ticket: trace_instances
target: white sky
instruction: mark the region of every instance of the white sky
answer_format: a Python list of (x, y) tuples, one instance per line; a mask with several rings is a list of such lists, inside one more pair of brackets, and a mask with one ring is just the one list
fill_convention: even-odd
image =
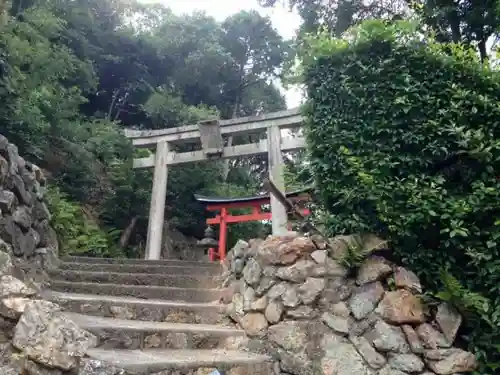
[[(196, 10), (201, 10), (221, 21), (229, 16), (242, 10), (247, 10), (254, 9), (265, 16), (269, 16), (273, 25), (285, 39), (291, 39), (295, 34), (296, 29), (300, 26), (300, 17), (296, 14), (281, 6), (277, 6), (272, 8), (263, 8), (259, 6), (257, 0), (142, 0), (143, 3), (161, 3), (170, 8), (176, 14), (191, 13)], [(283, 90), (286, 98), (288, 107), (292, 108), (297, 106), (301, 103), (302, 95), (299, 89)]]

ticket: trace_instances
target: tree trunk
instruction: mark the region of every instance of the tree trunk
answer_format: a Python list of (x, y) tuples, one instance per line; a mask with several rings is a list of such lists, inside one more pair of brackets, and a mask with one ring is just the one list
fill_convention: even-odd
[(126, 228), (122, 233), (120, 237), (119, 243), (119, 247), (122, 249), (126, 248), (129, 244), (130, 238), (134, 230), (138, 220), (138, 216), (134, 216), (131, 220)]
[(485, 63), (488, 59), (488, 55), (486, 45), (486, 40), (482, 39), (478, 44), (478, 49), (480, 54), (481, 62)]

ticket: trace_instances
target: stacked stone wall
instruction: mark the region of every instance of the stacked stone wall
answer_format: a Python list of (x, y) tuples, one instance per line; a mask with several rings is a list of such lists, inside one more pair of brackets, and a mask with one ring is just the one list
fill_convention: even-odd
[(7, 138), (0, 134), (0, 250), (13, 256), (13, 261), (20, 271), (26, 273), (30, 280), (41, 283), (48, 280), (42, 270), (56, 266), (58, 254), (58, 243), (56, 234), (50, 223), (51, 216), (44, 199), (46, 187), (46, 180), (40, 168), (33, 164), (24, 160), (19, 154), (16, 146), (8, 142)]
[[(287, 237), (270, 237), (266, 240), (240, 241), (229, 254), (224, 284), (227, 289), (223, 299), (227, 306), (227, 316), (247, 332), (248, 339), (237, 344), (252, 351), (270, 354), (275, 360), (274, 371), (276, 375), (404, 375), (409, 374), (432, 375), (450, 375), (474, 371), (477, 361), (473, 354), (453, 346), (463, 319), (452, 306), (441, 302), (435, 309), (425, 305), (421, 299), (422, 288), (418, 277), (411, 271), (392, 263), (380, 255), (387, 250), (384, 242), (374, 236), (366, 236), (361, 239), (350, 236), (336, 237), (327, 244), (307, 237), (291, 236)], [(361, 264), (350, 264), (348, 258), (354, 252), (367, 255)]]

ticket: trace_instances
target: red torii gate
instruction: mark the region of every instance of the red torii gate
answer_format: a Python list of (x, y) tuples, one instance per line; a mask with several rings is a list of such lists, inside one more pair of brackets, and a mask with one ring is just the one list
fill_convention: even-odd
[[(227, 243), (227, 224), (254, 221), (272, 220), (272, 216), (271, 212), (263, 212), (261, 207), (270, 204), (270, 194), (236, 198), (231, 198), (211, 197), (195, 194), (195, 199), (199, 202), (205, 204), (208, 211), (214, 212), (218, 212), (215, 217), (206, 219), (207, 225), (219, 225), (219, 230), (218, 249), (216, 252), (214, 248), (209, 248), (209, 257), (212, 262), (218, 258), (222, 261), (225, 260)], [(307, 189), (287, 193), (286, 198), (293, 202), (302, 203), (310, 201), (310, 197)], [(231, 209), (241, 209), (244, 208), (252, 208), (251, 214), (232, 215), (229, 211)], [(301, 214), (305, 216), (310, 215), (310, 210), (306, 208), (300, 208)], [(289, 222), (289, 230), (291, 227)]]

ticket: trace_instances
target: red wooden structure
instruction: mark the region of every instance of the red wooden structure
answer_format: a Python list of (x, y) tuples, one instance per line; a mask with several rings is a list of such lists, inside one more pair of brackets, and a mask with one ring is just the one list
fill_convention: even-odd
[[(224, 260), (226, 255), (227, 239), (227, 225), (233, 223), (255, 221), (272, 220), (271, 212), (263, 212), (261, 207), (270, 204), (270, 195), (262, 195), (249, 197), (235, 198), (226, 198), (210, 197), (199, 195), (195, 195), (195, 199), (200, 202), (206, 204), (206, 210), (217, 213), (215, 217), (207, 219), (207, 225), (219, 225), (219, 230), (218, 249), (209, 248), (209, 257), (212, 262), (217, 259)], [(303, 203), (309, 201), (310, 197), (306, 190), (291, 192), (285, 195), (290, 201)], [(234, 215), (230, 213), (230, 209), (241, 209), (243, 208), (251, 208), (252, 212), (248, 214)], [(311, 212), (306, 208), (302, 208), (301, 213), (307, 216)]]

